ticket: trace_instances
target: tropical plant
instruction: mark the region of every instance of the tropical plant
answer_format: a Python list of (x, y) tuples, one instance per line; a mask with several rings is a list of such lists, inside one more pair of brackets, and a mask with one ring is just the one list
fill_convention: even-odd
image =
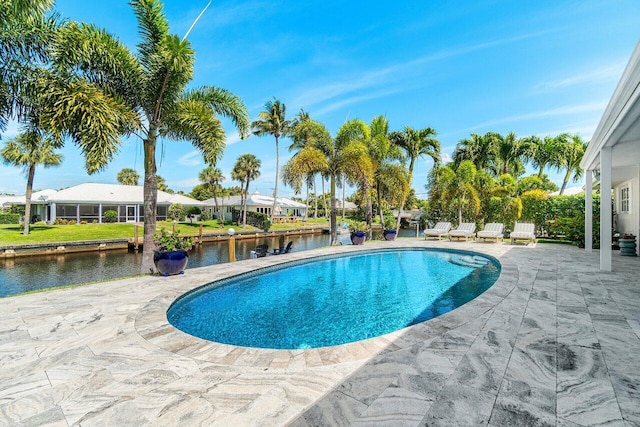
[(578, 181), (583, 176), (583, 171), (579, 166), (587, 146), (587, 143), (582, 140), (579, 135), (572, 135), (569, 139), (560, 144), (558, 149), (559, 155), (558, 165), (560, 169), (566, 169), (566, 171), (560, 191), (560, 195), (564, 195), (563, 194), (569, 181), (572, 177), (574, 182)]
[(490, 169), (496, 158), (494, 140), (488, 135), (483, 136), (476, 134), (471, 134), (471, 138), (469, 138), (459, 141), (452, 155), (454, 164), (457, 166), (464, 160), (468, 160), (472, 161), (478, 170), (485, 170)]
[(31, 200), (33, 184), (36, 167), (41, 164), (45, 167), (58, 166), (62, 161), (62, 156), (54, 152), (55, 141), (48, 135), (43, 135), (38, 131), (33, 129), (20, 134), (14, 139), (8, 140), (0, 153), (4, 163), (19, 167), (23, 167), (27, 178), (25, 198), (24, 235), (29, 235), (31, 216)]
[(130, 185), (137, 186), (139, 179), (139, 175), (134, 169), (128, 168), (124, 168), (117, 174), (117, 181), (122, 185)]
[[(222, 174), (221, 170), (213, 166), (208, 166), (199, 173), (199, 180), (207, 186), (211, 193), (214, 200), (215, 207), (218, 220), (222, 218), (218, 202), (218, 190), (220, 189), (221, 185), (225, 178)], [(223, 225), (222, 220), (219, 224)]]
[(156, 174), (157, 185), (157, 189), (161, 191), (164, 191), (169, 193), (173, 193), (173, 190), (169, 189), (165, 179), (161, 176)]
[(511, 132), (504, 136), (498, 133), (490, 132), (483, 137), (489, 140), (494, 147), (495, 152), (494, 171), (497, 176), (505, 174), (510, 174), (515, 177), (522, 175), (525, 169), (522, 161), (527, 151), (527, 146), (524, 140), (518, 138), (515, 133)]
[(160, 252), (169, 251), (188, 250), (193, 247), (193, 240), (187, 236), (181, 236), (177, 233), (170, 232), (165, 229), (160, 229), (154, 236), (153, 242), (154, 244), (155, 250)]
[(174, 221), (180, 221), (184, 216), (185, 212), (182, 204), (178, 203), (174, 203), (169, 206), (168, 211), (168, 217)]
[(478, 196), (478, 192), (474, 185), (477, 172), (475, 165), (469, 160), (464, 160), (456, 167), (451, 163), (446, 165), (434, 167), (430, 173), (430, 200), (438, 199), (447, 208), (453, 207), (458, 215), (458, 223), (463, 223), (463, 211), (471, 212), (475, 216), (479, 210), (480, 206), (480, 200)]
[(272, 101), (267, 101), (264, 106), (265, 110), (259, 113), (258, 119), (252, 123), (253, 134), (258, 136), (271, 135), (275, 138), (276, 153), (275, 180), (273, 198), (273, 205), (271, 213), (272, 218), (276, 211), (276, 206), (278, 190), (279, 172), (279, 137), (288, 135), (291, 129), (292, 122), (286, 119), (286, 106), (274, 97)]
[[(352, 138), (353, 132), (352, 126), (358, 126), (351, 120), (342, 126), (333, 140), (329, 133), (321, 123), (311, 120), (307, 126), (314, 126), (318, 136), (314, 143), (304, 147), (293, 157), (289, 161), (287, 167), (301, 175), (310, 172), (316, 172), (329, 177), (330, 185), (330, 223), (331, 245), (337, 244), (336, 188), (338, 179), (343, 175), (358, 182), (366, 179), (370, 180), (373, 175), (373, 166), (366, 146), (361, 142)], [(325, 212), (327, 208), (325, 204)]]
[[(45, 115), (46, 122), (56, 129), (61, 129), (79, 145), (85, 155), (87, 169), (90, 174), (100, 170), (114, 157), (120, 142), (120, 136), (135, 133), (141, 137), (144, 155), (144, 246), (141, 271), (150, 271), (153, 267), (153, 237), (156, 227), (157, 194), (156, 147), (158, 137), (191, 142), (202, 154), (207, 163), (214, 163), (223, 153), (225, 136), (224, 129), (217, 115), (222, 115), (231, 119), (242, 137), (247, 135), (250, 120), (243, 101), (226, 90), (210, 86), (186, 89), (192, 79), (195, 54), (185, 34), (182, 39), (169, 33), (169, 25), (163, 12), (160, 0), (131, 0), (130, 3), (137, 18), (140, 38), (137, 54), (133, 54), (124, 44), (111, 35), (91, 25), (69, 22), (61, 29), (53, 50), (56, 74), (50, 87), (43, 95), (50, 105), (55, 102), (58, 108)], [(93, 115), (92, 120), (87, 120), (87, 114)]]
[(242, 220), (243, 226), (246, 226), (247, 206), (247, 201), (250, 182), (258, 178), (260, 174), (261, 161), (253, 154), (244, 154), (238, 158), (231, 172), (232, 179), (240, 181), (242, 187), (244, 183), (244, 188), (242, 200), (243, 208), (243, 213)]
[[(435, 137), (437, 133), (434, 128), (428, 127), (420, 130), (416, 130), (410, 127), (405, 127), (404, 131), (398, 131), (390, 133), (390, 139), (392, 143), (404, 150), (409, 161), (408, 172), (408, 182), (410, 187), (412, 183), (413, 173), (415, 162), (418, 158), (425, 156), (429, 156), (434, 162), (435, 167), (439, 164), (441, 159), (440, 152), (440, 143)], [(402, 212), (408, 192), (408, 189), (403, 192), (402, 201), (399, 207), (399, 211), (396, 224), (396, 229), (399, 229)]]

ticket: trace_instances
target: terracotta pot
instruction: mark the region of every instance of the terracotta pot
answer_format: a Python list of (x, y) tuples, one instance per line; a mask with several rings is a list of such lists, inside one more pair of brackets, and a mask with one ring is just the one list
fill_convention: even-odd
[(166, 276), (179, 274), (183, 274), (188, 262), (188, 252), (185, 250), (178, 250), (174, 251), (161, 251), (163, 252), (155, 251), (154, 254), (154, 263), (158, 272), (162, 275)]

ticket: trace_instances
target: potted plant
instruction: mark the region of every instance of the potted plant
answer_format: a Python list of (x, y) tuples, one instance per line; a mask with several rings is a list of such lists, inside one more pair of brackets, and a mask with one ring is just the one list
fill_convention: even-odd
[(164, 229), (160, 229), (154, 236), (154, 242), (155, 246), (154, 255), (154, 263), (159, 274), (166, 276), (178, 274), (183, 274), (188, 262), (188, 250), (193, 247), (193, 240), (189, 237), (182, 237), (177, 233), (171, 233)]
[(362, 245), (366, 239), (365, 223), (361, 221), (351, 221), (349, 226), (351, 233), (351, 238), (352, 244), (357, 245)]
[(385, 240), (390, 241), (395, 240), (397, 234), (397, 230), (395, 228), (395, 219), (392, 217), (385, 217), (384, 221), (384, 225), (383, 236)]

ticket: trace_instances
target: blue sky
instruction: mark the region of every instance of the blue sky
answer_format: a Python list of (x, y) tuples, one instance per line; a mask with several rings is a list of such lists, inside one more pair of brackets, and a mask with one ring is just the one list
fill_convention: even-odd
[[(267, 100), (275, 96), (286, 104), (288, 117), (293, 117), (301, 107), (327, 126), (333, 136), (346, 119), (359, 118), (369, 123), (374, 116), (385, 114), (392, 129), (433, 127), (438, 133), (445, 159), (450, 156), (457, 142), (473, 133), (497, 132), (544, 136), (568, 132), (590, 139), (639, 36), (640, 4), (637, 0), (477, 1), (399, 1), (391, 7), (387, 1), (352, 2), (336, 1), (243, 1), (217, 0), (210, 7), (189, 36), (197, 55), (192, 86), (213, 85), (227, 89), (244, 99), (253, 121)], [(63, 150), (64, 160), (62, 167), (36, 170), (34, 189), (61, 188), (87, 182), (116, 183), (116, 174), (124, 167), (136, 169), (143, 177), (143, 157), (140, 139), (123, 140), (119, 155), (102, 173), (87, 176), (79, 149), (69, 141)], [(95, 1), (58, 0), (55, 7), (63, 17), (93, 23), (108, 30), (134, 50), (138, 39), (135, 18), (126, 0)], [(230, 179), (230, 172), (238, 156), (251, 152), (262, 160), (261, 176), (249, 189), (272, 194), (275, 176), (275, 145), (272, 137), (254, 137), (240, 141), (231, 124), (225, 121), (228, 145), (218, 166), (226, 177), (225, 186), (239, 185)], [(186, 142), (164, 141), (159, 145), (158, 172), (173, 190), (190, 191), (198, 182), (197, 173), (205, 167), (200, 155)], [(165, 0), (165, 11), (173, 33), (183, 36), (207, 0)], [(15, 168), (0, 165), (0, 192), (23, 194), (26, 180)], [(426, 159), (417, 162), (413, 185), (421, 198), (426, 198), (424, 187), (432, 162)], [(287, 150), (288, 140), (281, 141), (281, 165), (292, 155)], [(15, 135), (18, 127), (12, 123), (2, 139)], [(293, 196), (291, 188), (279, 186), (280, 195)], [(562, 175), (549, 170), (551, 178), (560, 184)]]

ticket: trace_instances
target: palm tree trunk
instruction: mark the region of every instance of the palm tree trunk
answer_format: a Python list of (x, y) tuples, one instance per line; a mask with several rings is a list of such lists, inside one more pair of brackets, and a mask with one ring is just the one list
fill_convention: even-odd
[[(337, 243), (336, 209), (331, 208), (330, 217), (330, 225), (331, 241), (331, 245), (336, 245)], [(333, 173), (330, 178), (330, 193), (331, 205), (335, 207), (336, 199), (336, 178)], [(323, 195), (324, 197), (324, 190)]]
[(412, 177), (415, 161), (415, 157), (411, 156), (410, 163), (408, 173), (408, 188), (403, 194), (402, 200), (400, 205), (398, 208), (398, 214), (396, 224), (396, 233), (400, 232), (399, 231), (403, 209), (405, 203), (412, 184)]
[(316, 180), (314, 175), (313, 187), (314, 197), (314, 219), (317, 219), (318, 217), (318, 202), (317, 189), (317, 185)]
[[(324, 216), (325, 218), (329, 218), (329, 211), (328, 213), (329, 208), (327, 204), (325, 190), (324, 184), (325, 182), (324, 177), (322, 177), (322, 194), (324, 205)], [(334, 189), (334, 190), (332, 203), (335, 204), (335, 188)], [(330, 178), (333, 180), (332, 185), (335, 187), (335, 177)], [(333, 206), (332, 205), (330, 209), (332, 213), (334, 211)]]
[(342, 193), (342, 221), (344, 221), (345, 215), (345, 196), (346, 184), (343, 180)]
[(571, 175), (572, 170), (569, 168), (568, 168), (564, 178), (562, 186), (560, 190), (559, 195), (563, 195)]
[(248, 192), (250, 180), (249, 176), (247, 176), (246, 183), (246, 188), (244, 192), (245, 194), (244, 200), (243, 219), (243, 227), (246, 227), (247, 204), (248, 194)]
[(305, 210), (304, 219), (305, 221), (308, 217), (309, 201), (309, 192), (310, 184), (309, 179), (306, 179), (306, 191)]
[(541, 180), (543, 179), (543, 175), (544, 167), (546, 165), (541, 165), (539, 171), (538, 176)]
[(273, 197), (274, 198), (273, 203), (273, 205), (271, 214), (271, 218), (273, 221), (273, 216), (275, 215), (277, 199), (278, 189), (279, 167), (279, 146), (278, 142), (279, 142), (278, 136), (275, 136), (276, 146), (276, 158), (275, 177), (275, 181)]
[(35, 163), (31, 163), (29, 166), (28, 174), (26, 191), (25, 198), (25, 205), (24, 226), (23, 235), (28, 235), (30, 230), (31, 210), (31, 205), (32, 189), (35, 171), (36, 165)]
[(143, 188), (144, 198), (144, 205), (143, 209), (144, 215), (144, 224), (143, 255), (141, 265), (141, 272), (146, 273), (155, 269), (153, 260), (154, 246), (153, 237), (156, 230), (157, 198), (157, 186), (156, 163), (155, 152), (156, 146), (157, 124), (152, 122), (149, 126), (149, 131), (146, 138), (143, 142), (145, 175)]
[(213, 193), (215, 207), (216, 213), (217, 211), (218, 221), (219, 225), (223, 226), (223, 222), (221, 220), (220, 215), (220, 211), (217, 196), (217, 192), (214, 186)]
[(363, 196), (365, 199), (366, 206), (365, 219), (367, 227), (367, 239), (371, 240), (372, 232), (372, 207), (370, 193), (369, 182), (365, 179), (363, 186)]
[(376, 186), (377, 194), (377, 199), (379, 211), (379, 214), (380, 222), (384, 229), (384, 215), (381, 200), (381, 190), (380, 185), (378, 182)]

